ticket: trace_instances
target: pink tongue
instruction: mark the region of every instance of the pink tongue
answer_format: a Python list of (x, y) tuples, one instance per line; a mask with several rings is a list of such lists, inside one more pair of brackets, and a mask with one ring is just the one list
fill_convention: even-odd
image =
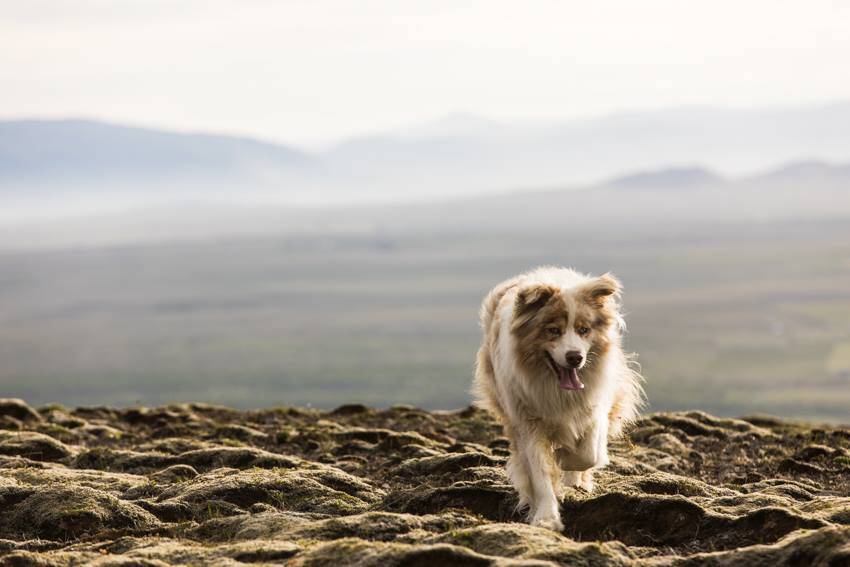
[(562, 389), (571, 390), (579, 390), (584, 388), (584, 384), (580, 381), (576, 368), (565, 369), (561, 367), (558, 367), (559, 379), (559, 384)]

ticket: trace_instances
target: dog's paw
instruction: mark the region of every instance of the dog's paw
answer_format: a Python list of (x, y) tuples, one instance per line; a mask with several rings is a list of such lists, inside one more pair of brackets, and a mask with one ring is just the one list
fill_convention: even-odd
[(575, 486), (589, 493), (593, 493), (595, 486), (592, 471), (585, 471), (581, 476), (579, 481)]
[(550, 516), (539, 516), (541, 517), (536, 517), (531, 520), (530, 524), (534, 526), (544, 528), (558, 532), (562, 532), (564, 528), (562, 521), (558, 517)]
[(593, 492), (595, 486), (593, 476), (593, 471), (565, 471), (564, 476), (564, 485), (573, 488), (585, 491), (589, 493)]
[(578, 488), (580, 485), (582, 477), (582, 471), (564, 471), (563, 476), (563, 485), (569, 487), (574, 488)]
[(520, 514), (526, 513), (529, 514), (533, 513), (531, 502), (529, 497), (520, 494), (517, 503), (514, 509), (515, 513)]
[(564, 524), (561, 519), (553, 516), (539, 516), (541, 517), (532, 518), (531, 525), (540, 528), (545, 528), (556, 532), (560, 532), (564, 531)]
[(558, 501), (562, 501), (565, 497), (567, 493), (567, 486), (562, 482), (558, 482), (554, 487), (555, 494)]

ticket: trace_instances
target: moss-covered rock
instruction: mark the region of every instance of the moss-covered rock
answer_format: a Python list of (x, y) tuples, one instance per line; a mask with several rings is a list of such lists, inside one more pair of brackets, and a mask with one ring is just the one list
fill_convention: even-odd
[(516, 508), (517, 496), (504, 471), (510, 447), (492, 416), (475, 408), (432, 413), (405, 405), (382, 410), (352, 404), (327, 413), (315, 409), (281, 408), (243, 412), (205, 404), (178, 404), (157, 408), (32, 408), (17, 400), (0, 402), (0, 565), (221, 565), (276, 564), (303, 565), (647, 565), (850, 565), (850, 428), (799, 423), (761, 416), (737, 419), (718, 418), (699, 411), (655, 414), (642, 418), (626, 440), (611, 444), (611, 464), (599, 473), (594, 494), (565, 487), (562, 502), (563, 534), (529, 526)]
[(22, 400), (17, 398), (0, 398), (0, 417), (10, 417), (25, 423), (42, 421), (41, 415)]
[(635, 557), (626, 546), (619, 542), (603, 543), (581, 543), (546, 529), (522, 524), (495, 523), (482, 525), (464, 529), (454, 529), (428, 539), (429, 542), (443, 542), (466, 547), (480, 553), (510, 558), (544, 560), (563, 565), (632, 565)]
[(269, 504), (277, 509), (339, 515), (361, 512), (380, 499), (382, 493), (361, 480), (329, 467), (316, 469), (299, 470), (283, 469), (255, 469), (244, 471), (224, 468), (200, 475), (188, 481), (169, 487), (157, 498), (161, 502), (175, 502), (189, 504), (195, 511), (194, 516), (199, 518), (207, 515), (209, 502), (227, 502), (245, 510), (257, 503)]
[(160, 524), (155, 517), (141, 508), (105, 492), (82, 486), (42, 486), (12, 506), (5, 509), (0, 520), (0, 534), (11, 539), (23, 537), (65, 540), (98, 533), (104, 530), (126, 528), (140, 530), (156, 527)]
[(63, 443), (45, 434), (32, 431), (10, 432), (0, 430), (0, 455), (19, 456), (38, 461), (59, 461), (72, 455), (72, 450)]

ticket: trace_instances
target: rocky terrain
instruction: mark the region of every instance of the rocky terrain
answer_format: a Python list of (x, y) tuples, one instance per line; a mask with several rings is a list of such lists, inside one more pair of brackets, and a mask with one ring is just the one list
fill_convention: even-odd
[(242, 412), (203, 404), (131, 409), (32, 407), (19, 400), (0, 400), (0, 565), (241, 565), (245, 564), (338, 565), (850, 565), (850, 428), (791, 423), (765, 417), (722, 419), (699, 412), (650, 414), (640, 421), (625, 440), (613, 446), (612, 464), (600, 474), (594, 494), (568, 489), (561, 508), (566, 530), (561, 534), (525, 525), (515, 511), (515, 495), (502, 471), (508, 447), (496, 424), (482, 411), (429, 412), (405, 406), (380, 411), (353, 404), (329, 412), (291, 408)]

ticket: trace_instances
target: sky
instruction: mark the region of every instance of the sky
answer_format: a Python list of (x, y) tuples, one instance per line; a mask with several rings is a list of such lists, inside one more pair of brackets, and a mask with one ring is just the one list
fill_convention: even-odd
[(623, 111), (694, 105), (757, 107), (831, 102), (850, 98), (850, 2), (817, 0), (682, 1), (678, 0), (567, 1), (317, 0), (0, 0), (0, 119), (87, 117), (154, 127), (246, 135), (297, 146), (319, 148), (349, 137), (405, 128), (455, 113), (467, 113), (502, 121), (575, 119)]

